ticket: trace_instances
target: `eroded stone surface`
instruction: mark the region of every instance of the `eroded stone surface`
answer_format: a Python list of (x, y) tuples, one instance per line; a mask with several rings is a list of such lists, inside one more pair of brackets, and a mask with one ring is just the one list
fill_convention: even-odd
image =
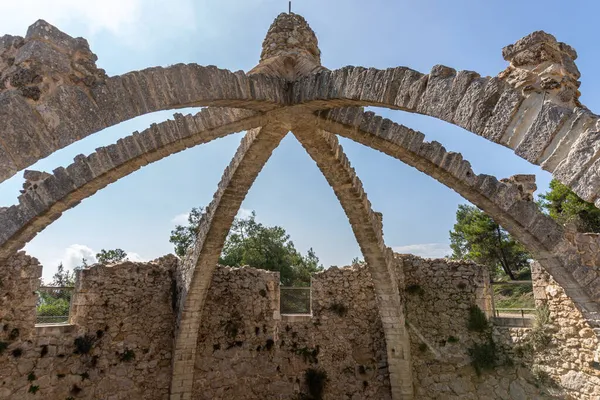
[[(439, 142), (424, 142), (422, 134), (360, 110), (342, 109), (320, 114), (321, 119), (307, 119), (312, 112), (343, 106), (374, 105), (421, 113), (445, 120), (516, 150), (517, 154), (534, 163), (541, 163), (587, 201), (599, 199), (600, 181), (598, 177), (597, 118), (584, 110), (578, 100), (579, 72), (575, 64), (576, 51), (543, 32), (535, 32), (503, 50), (504, 57), (512, 64), (498, 78), (481, 77), (475, 73), (436, 65), (428, 75), (402, 67), (385, 70), (350, 66), (333, 72), (321, 66), (316, 36), (303, 18), (295, 14), (282, 14), (274, 21), (265, 40), (260, 64), (246, 75), (207, 67), (181, 64), (167, 68), (154, 68), (109, 78), (95, 66), (95, 58), (84, 39), (74, 39), (40, 20), (31, 27), (25, 38), (6, 36), (0, 38), (0, 140), (0, 179), (4, 179), (50, 153), (103, 128), (148, 112), (172, 108), (204, 105), (251, 108), (260, 114), (227, 109), (202, 111), (199, 118), (178, 118), (173, 122), (161, 124), (100, 149), (88, 157), (78, 156), (70, 167), (55, 169), (52, 174), (28, 172), (19, 205), (0, 209), (0, 258), (6, 259), (64, 211), (101, 188), (150, 162), (191, 146), (236, 131), (275, 123), (292, 130), (300, 120), (323, 124), (404, 161), (448, 185), (481, 207), (522, 241), (562, 285), (594, 327), (599, 326), (600, 281), (590, 265), (597, 262), (594, 248), (589, 239), (566, 240), (562, 228), (540, 213), (531, 202), (532, 182), (522, 177), (500, 182), (492, 176), (476, 175), (458, 153), (447, 152)], [(199, 246), (181, 276), (183, 295), (193, 281), (190, 299), (182, 296), (179, 326), (185, 346), (176, 351), (173, 388), (177, 398), (189, 398), (192, 386), (189, 377), (194, 357), (197, 325), (222, 240), (231, 222), (238, 200), (242, 199), (249, 187), (230, 184), (240, 160), (235, 158), (224, 178), (197, 242)], [(388, 273), (376, 272), (375, 290), (390, 276), (389, 255), (381, 237), (381, 219), (373, 213), (365, 199), (367, 222), (374, 230), (381, 263), (370, 262), (371, 266), (387, 267)], [(490, 390), (502, 397), (506, 393), (516, 398), (532, 395), (517, 371), (520, 380)], [(385, 327), (403, 319), (384, 310), (378, 302), (388, 347), (396, 343)], [(398, 398), (394, 376), (404, 376), (405, 367), (389, 362), (393, 398)], [(249, 178), (247, 168), (263, 168), (258, 157), (240, 170), (238, 175)], [(574, 387), (581, 377), (572, 373), (563, 380), (567, 387)], [(362, 196), (360, 181), (350, 173), (353, 189)], [(233, 195), (222, 209), (219, 200), (228, 189)], [(454, 395), (462, 395), (463, 386), (452, 383)], [(401, 296), (396, 287), (383, 296)], [(350, 168), (344, 155), (340, 165)], [(193, 274), (199, 264), (202, 277)], [(356, 234), (362, 249), (364, 238)], [(30, 367), (21, 365), (21, 373)]]

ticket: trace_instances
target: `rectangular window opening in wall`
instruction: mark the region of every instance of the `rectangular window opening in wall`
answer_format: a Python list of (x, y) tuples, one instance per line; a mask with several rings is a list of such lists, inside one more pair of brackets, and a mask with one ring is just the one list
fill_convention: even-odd
[(72, 300), (74, 292), (74, 287), (68, 286), (63, 287), (41, 286), (37, 292), (38, 295), (36, 307), (36, 325), (45, 325), (68, 324), (69, 322)]
[(506, 281), (491, 282), (492, 292), (491, 290), (492, 298), (493, 320), (497, 325), (508, 326), (528, 326), (532, 324), (535, 318), (535, 314), (536, 310), (532, 282), (531, 280), (512, 280)]
[(280, 314), (283, 316), (289, 315), (298, 316), (305, 316), (312, 317), (312, 296), (311, 287), (280, 287)]

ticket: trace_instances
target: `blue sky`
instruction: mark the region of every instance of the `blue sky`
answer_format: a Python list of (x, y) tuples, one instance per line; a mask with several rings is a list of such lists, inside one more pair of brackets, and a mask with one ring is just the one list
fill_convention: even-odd
[[(435, 63), (474, 71), (494, 77), (508, 65), (501, 57), (501, 48), (540, 28), (573, 46), (579, 53), (578, 65), (582, 74), (581, 101), (593, 110), (600, 110), (600, 98), (593, 95), (600, 89), (600, 79), (595, 75), (599, 61), (596, 26), (599, 7), (592, 2), (536, 1), (405, 1), (295, 0), (292, 9), (305, 17), (319, 38), (323, 64), (332, 70), (349, 64), (378, 67), (407, 66), (427, 73)], [(4, 4), (0, 19), (2, 33), (24, 35), (28, 26), (41, 17), (70, 35), (86, 37), (99, 59), (97, 64), (112, 75), (152, 66), (192, 62), (235, 70), (250, 70), (259, 60), (262, 40), (273, 19), (287, 8), (287, 1), (276, 0), (213, 1), (173, 0), (105, 0), (101, 2), (83, 2), (79, 0), (25, 0)], [(211, 199), (221, 175), (242, 137), (240, 133), (175, 155), (147, 167), (107, 187), (66, 214), (27, 245), (26, 250), (42, 262), (47, 279), (61, 260), (71, 268), (84, 256), (90, 259), (102, 248), (123, 248), (135, 259), (149, 260), (173, 251), (168, 239), (171, 228), (194, 206), (206, 205)], [(243, 204), (244, 211), (255, 210), (261, 223), (285, 226), (300, 251), (313, 247), (324, 265), (344, 265), (361, 254), (346, 218), (333, 193), (310, 158), (292, 136), (288, 134), (259, 177)], [(427, 256), (447, 255), (448, 233), (454, 222), (457, 205), (465, 201), (453, 191), (396, 160), (352, 142), (341, 140), (369, 195), (374, 209), (383, 213), (386, 243), (397, 250)], [(439, 140), (447, 149), (462, 152), (477, 173), (493, 174), (500, 178), (519, 173), (536, 173), (540, 191), (545, 191), (551, 176), (505, 149), (449, 124), (426, 117), (396, 111), (376, 110), (385, 116), (425, 133), (428, 140)], [(31, 169), (46, 170), (68, 165), (75, 155), (92, 153), (96, 147), (113, 143), (119, 138), (169, 117), (172, 112), (161, 112), (134, 119), (95, 134), (39, 162)], [(0, 206), (14, 204), (23, 179), (21, 173), (0, 185)]]

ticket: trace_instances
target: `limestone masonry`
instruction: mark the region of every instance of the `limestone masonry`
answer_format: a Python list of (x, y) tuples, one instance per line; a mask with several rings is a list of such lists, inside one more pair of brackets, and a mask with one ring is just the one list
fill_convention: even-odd
[[(596, 235), (577, 233), (541, 213), (533, 201), (534, 177), (522, 174), (502, 179), (475, 173), (467, 160), (418, 132), (361, 108), (371, 106), (424, 114), (449, 122), (515, 151), (517, 155), (548, 171), (586, 200), (600, 206), (600, 118), (581, 104), (576, 50), (543, 31), (534, 32), (501, 50), (509, 66), (493, 78), (436, 64), (427, 75), (403, 66), (381, 69), (348, 66), (334, 71), (323, 67), (316, 35), (301, 15), (280, 14), (266, 33), (259, 64), (247, 73), (191, 64), (155, 67), (110, 77), (95, 65), (96, 59), (84, 38), (73, 38), (40, 19), (23, 36), (0, 36), (0, 182), (48, 155), (105, 128), (150, 112), (188, 107), (203, 107), (198, 113), (155, 124), (50, 172), (25, 170), (23, 189), (14, 206), (0, 207), (0, 323), (3, 329), (0, 397), (25, 398), (41, 394), (56, 398), (155, 398), (181, 400), (196, 398), (289, 398), (306, 392), (302, 374), (316, 366), (327, 372), (326, 399), (531, 398), (599, 399), (598, 371), (600, 360), (600, 241)], [(29, 241), (68, 210), (101, 189), (149, 164), (183, 150), (241, 131), (247, 131), (200, 222), (196, 240), (182, 261), (169, 256), (151, 263), (93, 267), (80, 272), (70, 326), (58, 329), (34, 327), (35, 290), (42, 269), (35, 260), (19, 252)], [(525, 328), (505, 328), (497, 321), (476, 333), (465, 328), (479, 309), (490, 314), (489, 289), (484, 271), (472, 264), (394, 255), (383, 239), (383, 216), (373, 210), (360, 180), (335, 135), (357, 141), (401, 161), (438, 180), (490, 215), (525, 246), (537, 263), (536, 288), (539, 324)], [(366, 262), (365, 266), (330, 270), (314, 278), (313, 316), (305, 321), (278, 316), (278, 276), (248, 269), (230, 270), (216, 266), (226, 235), (250, 187), (280, 142), (291, 131), (327, 179), (346, 214)], [(471, 361), (494, 358), (494, 371), (473, 369)]]
[[(250, 268), (217, 267), (213, 275), (196, 342), (196, 359), (193, 368), (193, 399), (293, 399), (307, 392), (304, 375), (309, 368), (327, 372), (325, 399), (392, 399), (385, 337), (369, 267), (363, 264), (341, 268), (333, 267), (313, 277), (312, 316), (279, 315), (279, 274)], [(51, 399), (166, 399), (169, 391), (177, 301), (176, 270), (181, 265), (173, 255), (147, 263), (124, 263), (110, 266), (94, 265), (78, 273), (71, 325), (34, 327), (35, 294), (42, 268), (35, 259), (20, 253), (3, 264), (0, 342), (7, 344), (0, 355), (0, 398), (13, 399), (44, 397)], [(406, 278), (406, 322), (410, 332), (415, 396), (420, 399), (596, 399), (600, 394), (600, 371), (593, 368), (593, 352), (598, 343), (594, 333), (573, 304), (539, 266), (535, 270), (536, 300), (549, 304), (553, 337), (547, 347), (531, 356), (519, 355), (519, 343), (525, 341), (532, 328), (493, 328), (501, 362), (497, 367), (478, 376), (471, 364), (469, 349), (488, 340), (485, 334), (468, 330), (469, 309), (475, 305), (488, 312), (491, 300), (488, 270), (470, 262), (425, 259), (408, 255), (394, 255), (395, 268), (404, 270)], [(539, 378), (540, 369), (547, 372), (546, 381)], [(37, 394), (28, 393), (31, 386), (39, 387)]]

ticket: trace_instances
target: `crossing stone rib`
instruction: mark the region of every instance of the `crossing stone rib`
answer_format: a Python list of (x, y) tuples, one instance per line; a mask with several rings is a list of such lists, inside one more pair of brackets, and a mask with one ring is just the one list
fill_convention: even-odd
[(210, 283), (227, 235), (243, 201), (252, 184), (276, 147), (289, 130), (281, 125), (267, 125), (261, 128), (250, 130), (243, 139), (229, 166), (226, 168), (213, 199), (205, 211), (199, 223), (197, 238), (193, 247), (188, 252), (183, 263), (182, 282), (183, 292), (181, 296), (182, 300), (178, 331), (175, 339), (172, 382), (171, 387), (171, 400), (189, 398), (193, 388), (194, 368), (198, 334), (204, 304)]
[(404, 316), (404, 302), (400, 296), (399, 284), (404, 289), (404, 276), (397, 276), (396, 265), (392, 251), (384, 244), (381, 214), (374, 212), (359, 179), (334, 135), (325, 131), (312, 129), (308, 127), (298, 127), (292, 131), (296, 137), (317, 165), (334, 191), (348, 218), (352, 229), (370, 270), (375, 289), (387, 347), (387, 363), (390, 376), (390, 383), (393, 398), (409, 398), (413, 397), (412, 368), (410, 357), (410, 344)]

